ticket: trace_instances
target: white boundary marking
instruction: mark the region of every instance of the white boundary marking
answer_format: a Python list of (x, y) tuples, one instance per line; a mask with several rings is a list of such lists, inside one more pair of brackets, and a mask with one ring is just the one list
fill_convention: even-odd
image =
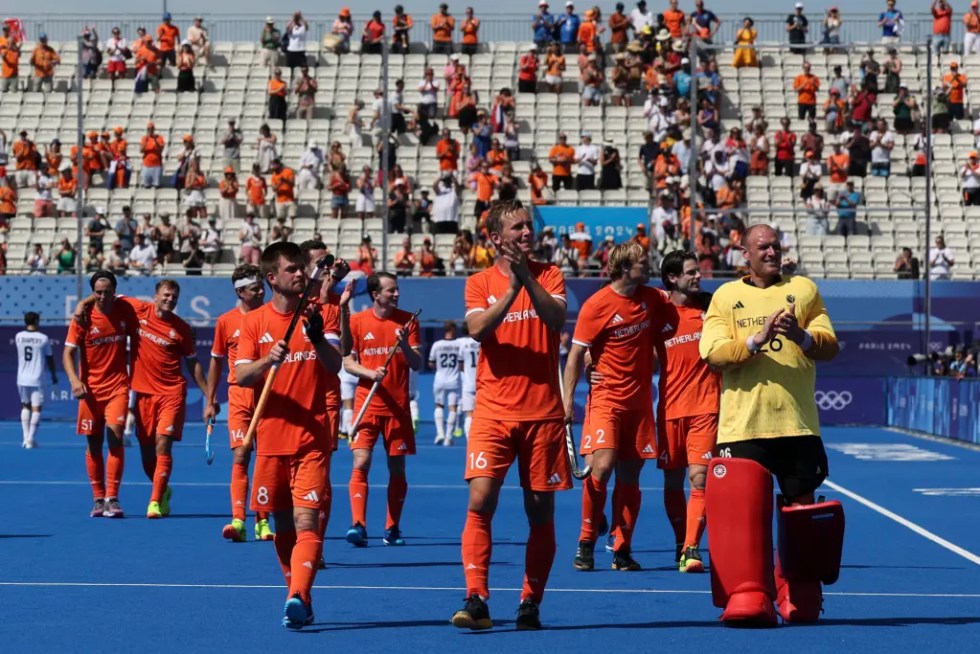
[(903, 517), (868, 499), (829, 480), (825, 480), (824, 484), (840, 493), (907, 528), (915, 533), (960, 556), (974, 564), (980, 566), (980, 557), (965, 549), (933, 533)]
[[(168, 583), (123, 583), (101, 582), (14, 582), (0, 581), (0, 587), (68, 587), (91, 588), (150, 588), (173, 589), (269, 589), (282, 590), (282, 584), (190, 584)], [(599, 589), (547, 588), (548, 593), (623, 594), (666, 594), (689, 595), (710, 595), (710, 590), (658, 589)], [(825, 592), (824, 595), (847, 597), (980, 599), (980, 594), (946, 593), (895, 593), (873, 592)], [(405, 591), (465, 592), (465, 587), (411, 586), (352, 585), (314, 585), (315, 590), (363, 590)], [(521, 588), (495, 587), (490, 590), (496, 592), (522, 592)]]

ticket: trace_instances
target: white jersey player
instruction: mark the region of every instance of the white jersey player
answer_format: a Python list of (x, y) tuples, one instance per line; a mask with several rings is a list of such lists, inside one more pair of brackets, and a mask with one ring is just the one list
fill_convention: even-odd
[[(458, 343), (456, 339), (456, 324), (450, 321), (445, 324), (445, 338), (434, 343), (429, 353), (429, 367), (435, 370), (433, 392), (435, 405), (434, 416), (436, 427), (435, 444), (451, 445), (453, 437), (462, 436), (457, 424), (457, 411), (461, 387), (460, 379)], [(444, 412), (448, 406), (448, 416)]]
[(458, 341), (459, 362), (462, 382), (461, 410), (464, 414), (464, 433), (468, 439), (469, 436), (475, 402), (476, 388), (476, 374), (480, 348), (480, 343), (469, 336), (464, 321), (464, 334)]
[(44, 370), (46, 366), (53, 386), (57, 384), (57, 375), (49, 337), (39, 331), (40, 315), (36, 312), (27, 312), (24, 316), (25, 330), (18, 332), (15, 337), (18, 359), (17, 385), (22, 406), (21, 416), (23, 435), (22, 447), (30, 449), (36, 446), (35, 438), (39, 423), (46, 387), (44, 380)]

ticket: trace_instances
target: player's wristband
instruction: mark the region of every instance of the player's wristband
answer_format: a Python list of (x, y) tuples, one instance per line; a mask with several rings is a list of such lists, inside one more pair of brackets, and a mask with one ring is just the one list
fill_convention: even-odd
[(751, 354), (755, 354), (762, 350), (762, 346), (755, 343), (754, 335), (748, 337), (745, 342), (747, 348)]

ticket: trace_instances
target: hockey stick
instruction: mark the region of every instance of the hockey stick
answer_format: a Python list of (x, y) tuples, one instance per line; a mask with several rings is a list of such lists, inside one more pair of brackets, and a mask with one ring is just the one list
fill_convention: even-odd
[[(565, 438), (566, 450), (572, 474), (576, 479), (581, 480), (587, 478), (591, 473), (591, 466), (586, 465), (582, 468), (579, 468), (577, 450), (571, 424), (565, 421)], [(563, 376), (563, 372), (559, 366), (558, 372), (559, 386), (562, 400), (564, 403), (565, 391), (565, 386)]]
[(214, 452), (211, 446), (211, 438), (215, 421), (213, 417), (208, 420), (206, 428), (205, 453), (207, 464), (212, 465), (214, 458)]
[[(333, 254), (327, 254), (317, 262), (315, 269), (309, 279), (284, 335), (281, 339), (288, 344), (297, 325), (308, 304), (312, 290), (317, 284), (323, 271), (333, 266), (334, 258)], [(264, 412), (266, 404), (271, 393), (271, 389), (279, 367), (278, 363), (272, 365), (268, 373), (260, 395), (255, 407), (248, 429), (243, 442), (243, 447), (249, 448), (252, 444), (259, 420)]]
[[(356, 438), (357, 429), (362, 420), (367, 408), (380, 386), (381, 380), (377, 380), (373, 384), (366, 398), (352, 424), (349, 432), (349, 438), (353, 439)], [(398, 350), (401, 343), (407, 336), (407, 331), (411, 324), (416, 321), (422, 310), (418, 309), (403, 327), (400, 335), (395, 345), (388, 354), (383, 367), (387, 368), (395, 353)]]

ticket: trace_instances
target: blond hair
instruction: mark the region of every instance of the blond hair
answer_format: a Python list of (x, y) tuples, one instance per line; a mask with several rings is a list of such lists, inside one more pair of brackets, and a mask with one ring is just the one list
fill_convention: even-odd
[(623, 276), (623, 266), (627, 264), (631, 266), (642, 261), (645, 255), (643, 247), (637, 242), (632, 240), (617, 245), (611, 250), (608, 261), (608, 272), (611, 280), (617, 280)]

